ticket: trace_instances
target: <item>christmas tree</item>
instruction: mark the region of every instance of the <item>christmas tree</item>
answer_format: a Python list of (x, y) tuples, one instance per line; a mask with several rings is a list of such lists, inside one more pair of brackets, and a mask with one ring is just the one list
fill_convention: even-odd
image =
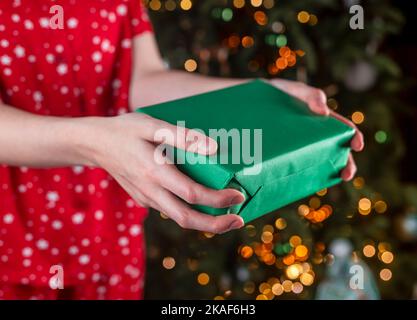
[[(323, 89), (328, 97), (328, 105), (357, 124), (365, 135), (366, 147), (364, 152), (356, 156), (358, 174), (354, 180), (320, 192), (298, 203), (288, 206), (251, 223), (242, 230), (214, 236), (209, 234), (183, 230), (159, 213), (151, 215), (147, 223), (148, 257), (147, 298), (240, 299), (304, 299), (323, 298), (320, 293), (335, 289), (341, 298), (411, 298), (417, 278), (416, 240), (417, 236), (417, 186), (401, 182), (398, 165), (405, 151), (397, 118), (406, 116), (411, 110), (398, 97), (404, 83), (400, 68), (384, 51), (387, 38), (399, 33), (404, 22), (403, 14), (386, 0), (355, 1), (319, 0), (315, 1), (265, 0), (151, 0), (146, 2), (164, 59), (171, 68), (224, 77), (269, 78), (277, 77), (301, 81)], [(340, 262), (342, 256), (347, 265), (361, 264), (376, 287), (371, 285), (360, 294), (352, 296), (352, 290), (345, 285), (331, 282), (337, 271), (348, 279), (350, 270)], [(364, 29), (352, 30), (349, 23), (352, 16), (349, 8), (358, 4), (362, 6), (364, 13)]]

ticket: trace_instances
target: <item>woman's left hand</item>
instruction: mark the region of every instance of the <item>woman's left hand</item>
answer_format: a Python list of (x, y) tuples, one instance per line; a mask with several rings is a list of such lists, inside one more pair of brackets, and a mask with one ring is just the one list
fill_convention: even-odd
[[(332, 116), (350, 126), (356, 130), (356, 132), (351, 142), (351, 149), (357, 152), (362, 151), (364, 147), (364, 140), (363, 135), (356, 126), (356, 125), (346, 118), (335, 112), (327, 106), (327, 99), (325, 93), (320, 89), (312, 87), (300, 82), (278, 79), (268, 80), (272, 85), (305, 102), (313, 112), (325, 116)], [(352, 179), (355, 175), (357, 168), (351, 153), (349, 155), (347, 166), (342, 170), (341, 176), (343, 180), (348, 181)]]

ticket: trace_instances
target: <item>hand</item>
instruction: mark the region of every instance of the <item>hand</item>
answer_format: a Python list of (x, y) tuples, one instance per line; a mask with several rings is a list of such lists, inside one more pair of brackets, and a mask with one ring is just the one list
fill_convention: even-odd
[[(327, 105), (327, 99), (325, 93), (319, 89), (311, 87), (301, 82), (290, 81), (288, 80), (274, 79), (269, 82), (276, 87), (294, 96), (308, 104), (309, 108), (315, 113), (326, 116), (332, 116), (343, 122), (356, 130), (355, 134), (351, 142), (351, 149), (357, 152), (361, 151), (364, 147), (364, 140), (363, 135), (351, 121), (330, 109)], [(346, 181), (351, 180), (355, 175), (357, 168), (353, 158), (352, 154), (350, 152), (347, 165), (342, 171), (341, 174), (342, 179)]]
[[(194, 140), (189, 142), (179, 136), (177, 131), (177, 127), (160, 120), (138, 113), (130, 113), (118, 117), (102, 118), (95, 118), (91, 128), (92, 139), (85, 139), (91, 141), (89, 147), (89, 157), (94, 165), (101, 167), (111, 174), (136, 202), (142, 206), (155, 208), (177, 222), (181, 227), (214, 233), (223, 233), (230, 230), (240, 228), (244, 225), (243, 219), (237, 215), (229, 214), (216, 217), (201, 213), (191, 208), (188, 204), (197, 204), (220, 208), (227, 207), (243, 202), (244, 198), (243, 194), (234, 189), (214, 190), (197, 183), (179, 171), (174, 164), (170, 163), (161, 164), (155, 157), (155, 146), (163, 142), (178, 148), (206, 155), (217, 153), (217, 142), (193, 130), (184, 129), (185, 136), (190, 132), (197, 138), (198, 144)], [(155, 133), (159, 130), (169, 130), (175, 138), (171, 141), (157, 141)]]

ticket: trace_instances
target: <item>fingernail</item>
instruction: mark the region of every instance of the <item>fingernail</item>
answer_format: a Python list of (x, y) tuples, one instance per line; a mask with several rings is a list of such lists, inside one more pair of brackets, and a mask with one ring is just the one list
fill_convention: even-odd
[(217, 144), (209, 139), (203, 139), (198, 142), (198, 147), (199, 151), (204, 153), (211, 154), (217, 151)]
[(236, 205), (242, 203), (245, 199), (245, 198), (241, 193), (241, 195), (233, 197), (230, 202), (230, 205)]
[(235, 220), (230, 224), (229, 229), (229, 230), (240, 229), (244, 224), (243, 220), (241, 219), (237, 219)]

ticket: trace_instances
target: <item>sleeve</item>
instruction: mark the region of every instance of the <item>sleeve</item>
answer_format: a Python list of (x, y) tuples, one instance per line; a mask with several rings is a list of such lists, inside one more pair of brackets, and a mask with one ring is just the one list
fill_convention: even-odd
[(130, 0), (130, 11), (132, 30), (132, 35), (133, 37), (141, 34), (147, 31), (153, 32), (153, 28), (147, 10), (143, 4), (142, 0)]

